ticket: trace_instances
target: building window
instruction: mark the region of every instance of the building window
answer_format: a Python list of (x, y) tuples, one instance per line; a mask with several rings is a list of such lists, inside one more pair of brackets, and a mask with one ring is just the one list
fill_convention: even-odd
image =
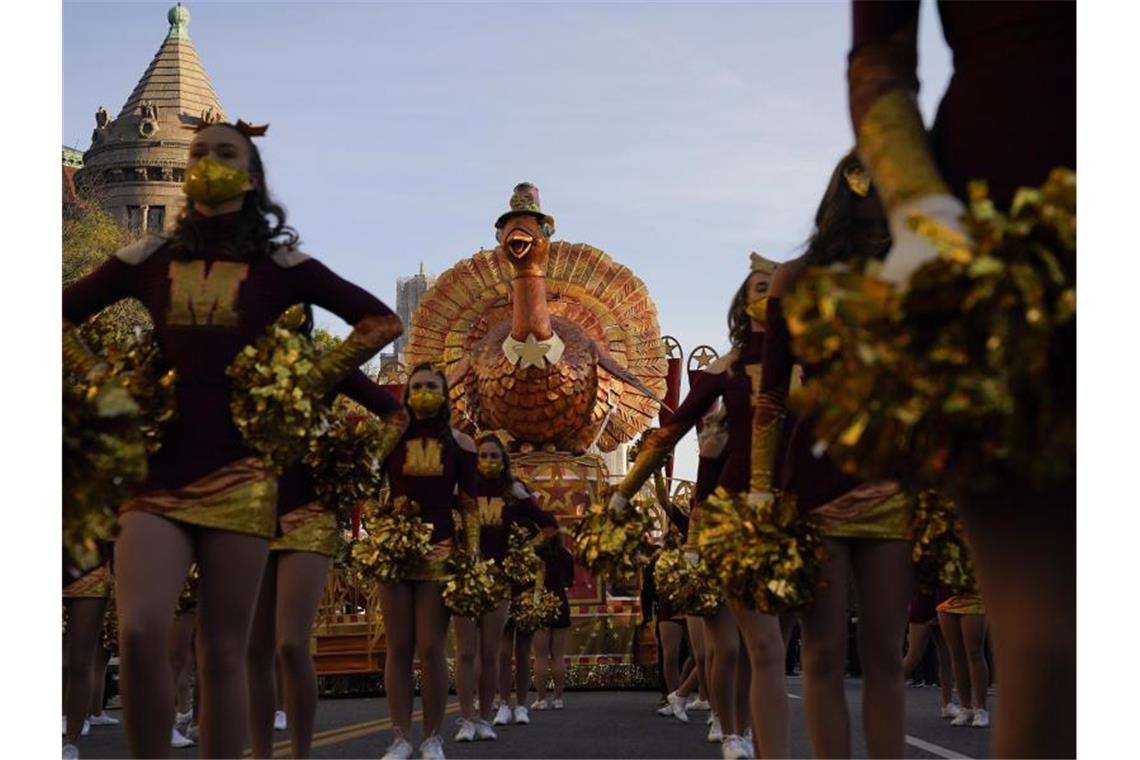
[(143, 209), (139, 206), (126, 206), (127, 218), (127, 229), (133, 232), (142, 231), (143, 227)]
[(165, 211), (165, 206), (150, 206), (147, 210), (147, 219), (146, 226), (148, 231), (153, 232), (162, 232), (164, 227)]

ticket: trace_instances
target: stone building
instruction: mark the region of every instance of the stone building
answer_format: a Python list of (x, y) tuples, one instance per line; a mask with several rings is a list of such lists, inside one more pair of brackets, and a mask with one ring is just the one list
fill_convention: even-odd
[(185, 202), (181, 188), (192, 129), (202, 123), (225, 120), (224, 112), (189, 38), (190, 12), (179, 3), (167, 13), (169, 28), (165, 39), (148, 67), (117, 116), (112, 119), (105, 108), (100, 107), (96, 113), (91, 146), (83, 155), (83, 166), (77, 171), (75, 179), (81, 193), (98, 199), (115, 219), (132, 230), (158, 232), (171, 229)]
[(412, 329), (413, 316), (424, 295), (435, 283), (436, 277), (425, 272), (421, 261), (419, 272), (414, 276), (398, 278), (397, 283), (397, 312), (404, 325), (404, 333), (394, 342), (394, 351), (401, 358)]

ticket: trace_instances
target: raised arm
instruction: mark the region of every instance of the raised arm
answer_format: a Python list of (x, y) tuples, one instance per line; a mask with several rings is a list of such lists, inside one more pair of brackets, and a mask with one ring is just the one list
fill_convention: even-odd
[[(641, 488), (654, 472), (662, 466), (677, 443), (702, 417), (723, 393), (727, 368), (717, 372), (702, 372), (685, 399), (669, 422), (648, 436), (642, 444), (636, 460), (611, 499), (611, 508), (622, 508)], [(719, 360), (724, 364), (731, 354)]]
[(358, 369), (351, 372), (334, 390), (359, 403), (378, 418), (381, 431), (377, 454), (379, 461), (385, 461), (399, 441), (409, 424), (409, 417), (405, 408), (391, 393), (368, 378), (365, 374)]
[(63, 331), (62, 340), (64, 364), (67, 369), (85, 377), (100, 364), (99, 357), (88, 348), (75, 329), (90, 317), (107, 307), (133, 294), (137, 267), (128, 263), (115, 254), (94, 271), (63, 289)]

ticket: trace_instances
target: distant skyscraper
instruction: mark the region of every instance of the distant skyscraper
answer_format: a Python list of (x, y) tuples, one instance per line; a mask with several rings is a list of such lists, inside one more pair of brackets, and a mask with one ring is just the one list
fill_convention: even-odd
[(413, 316), (425, 293), (434, 285), (436, 279), (433, 275), (425, 274), (422, 261), (418, 274), (408, 277), (398, 278), (397, 283), (397, 312), (404, 325), (404, 333), (395, 341), (395, 352), (402, 358), (403, 352), (411, 333)]

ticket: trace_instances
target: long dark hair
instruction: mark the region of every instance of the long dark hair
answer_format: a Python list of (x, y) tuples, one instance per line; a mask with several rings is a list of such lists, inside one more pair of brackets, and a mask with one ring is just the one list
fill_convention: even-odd
[(730, 342), (733, 347), (739, 349), (744, 347), (752, 330), (751, 319), (747, 313), (747, 308), (749, 303), (748, 290), (749, 281), (754, 273), (750, 272), (737, 290), (732, 300), (727, 319)]
[[(855, 153), (851, 152), (844, 156), (835, 167), (815, 216), (815, 227), (805, 246), (804, 260), (808, 266), (824, 266), (847, 261), (854, 257), (869, 257), (880, 258), (885, 255), (890, 245), (889, 229), (883, 217), (874, 188), (870, 187), (864, 197), (853, 191), (847, 176), (865, 172)], [(857, 213), (873, 204), (879, 208), (878, 218), (870, 219)]]
[[(237, 259), (252, 261), (270, 256), (279, 249), (296, 247), (299, 242), (297, 232), (287, 224), (285, 209), (271, 198), (268, 190), (264, 166), (259, 150), (251, 140), (229, 123), (213, 125), (228, 127), (245, 141), (250, 151), (250, 175), (254, 181), (254, 189), (246, 193), (235, 223), (223, 243)], [(200, 257), (207, 242), (203, 229), (210, 219), (196, 216), (193, 211), (193, 204), (188, 202), (178, 217), (173, 235), (182, 251), (190, 257)]]
[(447, 378), (445, 373), (430, 362), (422, 362), (414, 367), (408, 374), (408, 379), (405, 385), (403, 402), (411, 420), (416, 418), (408, 402), (412, 378), (417, 372), (428, 371), (440, 379), (444, 401), (434, 419), (444, 421), (450, 429), (450, 419), (451, 415), (450, 408), (449, 387)]

